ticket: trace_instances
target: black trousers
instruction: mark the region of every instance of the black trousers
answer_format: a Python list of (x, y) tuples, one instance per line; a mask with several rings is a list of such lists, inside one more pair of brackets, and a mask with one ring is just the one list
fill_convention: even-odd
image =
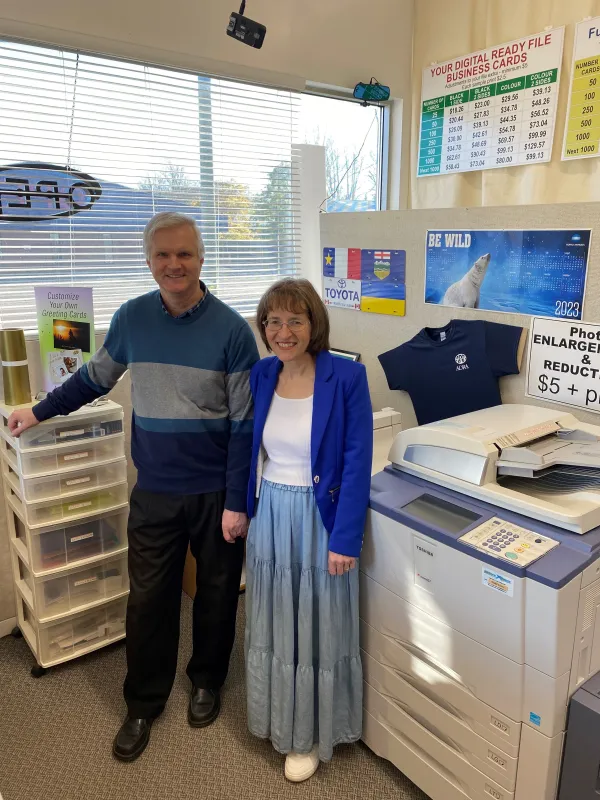
[(124, 695), (130, 717), (139, 718), (155, 718), (162, 712), (170, 693), (176, 673), (179, 638), (182, 581), (188, 541), (197, 564), (197, 589), (193, 609), (193, 653), (187, 668), (187, 674), (194, 685), (206, 689), (220, 689), (226, 677), (235, 635), (236, 616), (244, 549), (242, 539), (231, 545), (223, 539), (221, 521), (224, 505), (224, 492), (185, 496), (145, 492), (135, 487), (132, 493), (128, 528), (130, 592), (127, 610), (126, 631), (127, 674), (124, 686)]

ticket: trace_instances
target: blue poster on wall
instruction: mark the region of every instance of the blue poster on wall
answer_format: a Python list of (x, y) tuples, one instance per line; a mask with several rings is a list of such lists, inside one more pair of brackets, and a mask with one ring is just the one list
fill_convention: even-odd
[(577, 230), (432, 230), (427, 232), (426, 255), (425, 302), (442, 305), (556, 318), (582, 319), (591, 234), (591, 229)]

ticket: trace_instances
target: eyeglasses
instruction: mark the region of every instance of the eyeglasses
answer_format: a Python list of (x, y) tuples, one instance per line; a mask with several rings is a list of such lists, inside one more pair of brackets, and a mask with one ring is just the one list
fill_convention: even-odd
[(288, 322), (283, 322), (279, 320), (268, 319), (263, 322), (264, 327), (268, 330), (274, 332), (280, 331), (285, 324), (287, 326), (289, 331), (294, 332), (302, 330), (308, 323), (306, 320), (293, 319)]

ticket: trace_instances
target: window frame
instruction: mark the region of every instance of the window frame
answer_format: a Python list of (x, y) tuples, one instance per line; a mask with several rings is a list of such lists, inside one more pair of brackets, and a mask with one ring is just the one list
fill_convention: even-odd
[[(242, 76), (221, 73), (192, 67), (166, 61), (158, 61), (141, 57), (127, 56), (103, 50), (95, 50), (88, 47), (80, 47), (39, 39), (4, 34), (0, 34), (0, 41), (34, 47), (50, 49), (67, 53), (99, 58), (105, 58), (115, 62), (163, 70), (169, 70), (199, 78), (212, 79), (250, 87), (256, 89), (263, 89), (285, 92), (299, 97), (303, 94), (303, 90), (297, 86), (291, 86), (274, 82), (264, 81)], [(95, 334), (105, 335), (108, 331), (110, 323), (95, 323)], [(26, 340), (37, 340), (39, 336), (39, 331), (31, 329), (24, 330)], [(242, 317), (248, 320), (254, 319), (256, 311), (238, 311)], [(301, 255), (297, 261), (297, 276), (303, 276)], [(299, 216), (298, 209), (292, 209), (295, 227)], [(4, 240), (0, 235), (0, 257), (2, 253)], [(292, 165), (293, 169), (297, 169), (297, 165)], [(300, 232), (300, 242), (303, 237)]]
[[(369, 107), (375, 107), (380, 109), (380, 121), (378, 135), (378, 154), (379, 152), (376, 198), (377, 207), (375, 212), (388, 210), (388, 192), (390, 177), (389, 173), (390, 167), (390, 144), (391, 110), (393, 101), (390, 97), (390, 101), (365, 104)], [(306, 88), (300, 93), (330, 99), (340, 100), (358, 105), (366, 105), (362, 102), (353, 97), (353, 90), (346, 88), (333, 86), (307, 81)], [(332, 213), (349, 213), (347, 212), (328, 212)]]

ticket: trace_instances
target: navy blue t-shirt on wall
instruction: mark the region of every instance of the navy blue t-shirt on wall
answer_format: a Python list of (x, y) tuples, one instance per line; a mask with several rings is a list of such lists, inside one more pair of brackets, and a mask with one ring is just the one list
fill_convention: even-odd
[(423, 424), (501, 404), (501, 399), (498, 381), (499, 377), (519, 373), (518, 348), (523, 328), (479, 320), (453, 320), (443, 328), (424, 328), (413, 339), (379, 356), (390, 389), (407, 391), (412, 400), (418, 423)]

